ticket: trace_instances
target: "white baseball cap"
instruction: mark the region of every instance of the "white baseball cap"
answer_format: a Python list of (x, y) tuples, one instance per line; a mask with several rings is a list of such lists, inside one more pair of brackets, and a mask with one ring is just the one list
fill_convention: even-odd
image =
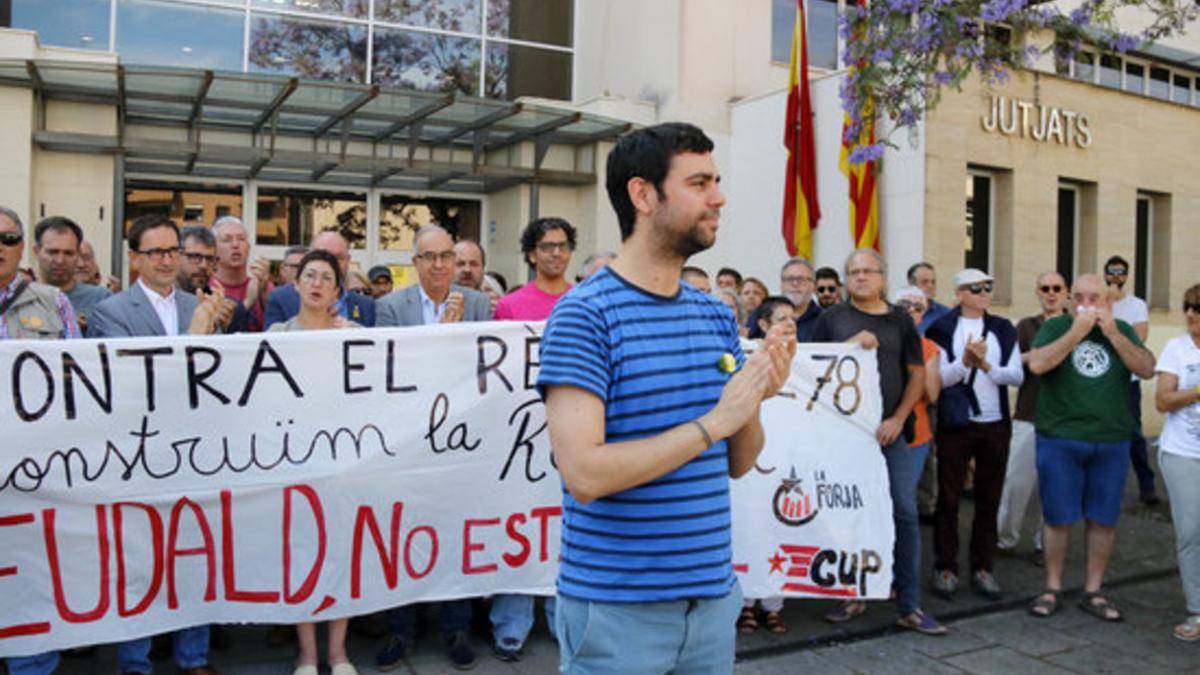
[(995, 280), (992, 276), (976, 268), (967, 268), (957, 273), (953, 279), (953, 284), (956, 289), (965, 286)]

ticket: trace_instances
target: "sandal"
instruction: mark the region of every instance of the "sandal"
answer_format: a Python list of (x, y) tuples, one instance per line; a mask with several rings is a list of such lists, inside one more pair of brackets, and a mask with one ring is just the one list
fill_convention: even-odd
[(744, 607), (739, 615), (736, 625), (738, 632), (744, 634), (749, 634), (754, 632), (758, 627), (757, 615), (754, 607)]
[(848, 621), (865, 613), (867, 608), (866, 603), (862, 601), (848, 601), (838, 605), (824, 615), (825, 620), (832, 623), (840, 623)]
[(766, 628), (770, 633), (777, 634), (782, 634), (787, 633), (789, 629), (787, 625), (783, 620), (778, 611), (774, 611), (765, 613), (764, 621)]
[(1049, 589), (1046, 589), (1035, 598), (1028, 609), (1029, 613), (1040, 618), (1048, 618), (1059, 610), (1061, 602), (1061, 591)]
[(1174, 636), (1178, 639), (1189, 642), (1200, 640), (1200, 615), (1192, 615), (1182, 623), (1174, 627), (1173, 632)]
[(1116, 605), (1098, 592), (1085, 592), (1080, 597), (1078, 605), (1082, 610), (1102, 620), (1112, 622), (1118, 622), (1123, 620), (1123, 615)]

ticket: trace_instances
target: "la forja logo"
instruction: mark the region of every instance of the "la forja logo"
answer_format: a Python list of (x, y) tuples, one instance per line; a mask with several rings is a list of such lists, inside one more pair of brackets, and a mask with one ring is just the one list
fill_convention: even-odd
[(802, 479), (798, 478), (794, 465), (787, 477), (782, 479), (772, 498), (772, 509), (777, 520), (786, 525), (794, 527), (802, 526), (810, 522), (823, 510), (841, 510), (856, 511), (864, 507), (864, 501), (858, 485), (851, 483), (846, 484), (830, 481), (824, 470), (818, 470), (813, 473), (812, 483), (813, 487), (812, 494), (805, 492), (802, 485)]

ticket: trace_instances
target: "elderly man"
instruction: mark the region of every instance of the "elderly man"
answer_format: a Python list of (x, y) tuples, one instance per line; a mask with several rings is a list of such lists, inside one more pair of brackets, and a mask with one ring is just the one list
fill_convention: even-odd
[(1122, 614), (1112, 601), (1101, 594), (1101, 585), (1112, 551), (1129, 461), (1129, 447), (1133, 424), (1129, 403), (1129, 375), (1147, 378), (1153, 376), (1155, 360), (1129, 324), (1112, 316), (1110, 295), (1100, 276), (1086, 273), (1077, 278), (1072, 289), (1072, 302), (1076, 307), (1075, 316), (1060, 316), (1047, 320), (1037, 334), (1029, 364), (1030, 372), (1042, 376), (1036, 414), (1038, 478), (1044, 518), (1045, 589), (1029, 608), (1035, 616), (1046, 617), (1054, 613), (1061, 603), (1062, 573), (1072, 524), (1086, 519), (1086, 574), (1080, 608), (1106, 621), (1121, 620)]
[(78, 281), (75, 273), (78, 265), (79, 247), (83, 240), (83, 230), (73, 221), (63, 216), (50, 216), (37, 223), (34, 232), (34, 252), (39, 272), (39, 277), (44, 283), (56, 287), (66, 295), (70, 301), (81, 332), (87, 335), (87, 316), (94, 305), (112, 294), (106, 287)]
[[(912, 320), (904, 309), (890, 305), (885, 298), (886, 266), (881, 256), (872, 249), (858, 249), (847, 258), (844, 270), (849, 300), (832, 307), (820, 315), (810, 339), (815, 342), (849, 342), (877, 352), (883, 418), (875, 433), (886, 462), (892, 500), (895, 535), (893, 568), (899, 626), (929, 635), (943, 635), (947, 629), (920, 609), (920, 537), (914, 485), (916, 468), (903, 433), (905, 422), (925, 390), (923, 349)], [(847, 621), (865, 612), (865, 602), (847, 602), (826, 614), (826, 619), (835, 622)]]
[[(358, 293), (350, 293), (344, 289), (335, 306), (340, 315), (365, 327), (375, 327), (377, 318), (375, 301), (369, 296)], [(273, 290), (268, 299), (265, 319), (267, 328), (278, 322), (285, 321), (297, 315), (300, 309), (300, 297), (294, 283)], [(312, 249), (326, 250), (337, 258), (344, 278), (349, 269), (350, 258), (348, 242), (337, 229), (326, 229), (317, 234), (312, 241)]]
[(600, 251), (591, 254), (585, 258), (579, 272), (576, 277), (576, 282), (582, 282), (616, 259), (616, 253), (609, 251)]
[[(1020, 543), (1021, 529), (1027, 508), (1036, 495), (1037, 482), (1036, 461), (1036, 434), (1034, 425), (1040, 378), (1028, 370), (1028, 363), (1036, 334), (1045, 322), (1066, 312), (1068, 289), (1062, 276), (1053, 270), (1038, 275), (1034, 292), (1041, 309), (1041, 313), (1020, 319), (1016, 327), (1019, 347), (1024, 368), (1024, 378), (1018, 390), (1003, 491), (997, 514), (997, 552), (1010, 555)], [(1043, 564), (1040, 524), (1035, 539), (1034, 564)]]
[(923, 335), (927, 328), (948, 312), (950, 308), (936, 301), (937, 287), (936, 270), (932, 264), (922, 261), (911, 266), (907, 271), (907, 280), (910, 285), (921, 288), (928, 300), (928, 308), (925, 316), (918, 328), (918, 332)]
[[(796, 340), (801, 343), (813, 341), (812, 336), (815, 325), (823, 310), (814, 300), (815, 280), (812, 264), (804, 257), (794, 257), (785, 262), (781, 270), (781, 293), (793, 302), (795, 310)], [(747, 320), (749, 330), (748, 337), (754, 339), (763, 337), (759, 323), (759, 313), (757, 309)]]
[(89, 241), (84, 240), (80, 243), (75, 274), (77, 281), (105, 287), (113, 293), (119, 292), (122, 288), (120, 280), (110, 275), (102, 275), (96, 260), (94, 248)]
[(994, 576), (997, 512), (1006, 471), (1011, 425), (1007, 387), (1021, 385), (1023, 374), (1016, 330), (1008, 320), (988, 313), (995, 279), (978, 269), (967, 268), (954, 276), (955, 296), (959, 304), (930, 326), (925, 335), (941, 349), (939, 368), (942, 387), (936, 436), (938, 459), (938, 497), (935, 518), (935, 567), (934, 591), (949, 599), (958, 589), (958, 505), (970, 461), (975, 461), (975, 505), (969, 556), (972, 587), (992, 601), (1001, 597), (1001, 589)]
[[(453, 284), (456, 259), (453, 241), (447, 231), (436, 225), (425, 225), (415, 235), (413, 261), (418, 277), (418, 283), (388, 294), (377, 301), (377, 327), (416, 326), (463, 321), (488, 321), (491, 317), (490, 301), (487, 296), (477, 291)], [(447, 656), (455, 667), (462, 669), (471, 668), (476, 662), (476, 656), (468, 641), (471, 612), (471, 599), (442, 602), (441, 613), (442, 632), (447, 648)], [(407, 605), (388, 611), (392, 633), (383, 649), (376, 655), (376, 668), (384, 671), (399, 667), (416, 640), (416, 605)]]
[[(19, 217), (12, 209), (0, 205), (0, 339), (41, 339), (78, 338), (80, 334), (71, 304), (65, 294), (53, 286), (23, 280), (17, 273), (24, 246), (23, 226)], [(6, 664), (10, 675), (47, 675), (55, 670), (59, 662), (59, 651), (53, 651), (35, 655), (8, 658)]]
[(244, 225), (240, 219), (234, 216), (223, 216), (214, 222), (212, 229), (216, 242), (217, 263), (214, 278), (220, 282), (226, 296), (242, 302), (250, 313), (248, 331), (258, 332), (264, 329), (264, 317), (267, 298), (273, 287), (269, 280), (269, 261), (260, 257), (249, 261), (249, 239)]
[(284, 285), (293, 284), (299, 268), (299, 262), (310, 249), (306, 246), (300, 245), (294, 245), (288, 247), (285, 251), (283, 259), (280, 266), (280, 277)]
[(471, 239), (464, 239), (456, 242), (453, 248), (455, 255), (455, 284), (474, 290), (480, 291), (486, 265), (486, 255), (479, 243)]

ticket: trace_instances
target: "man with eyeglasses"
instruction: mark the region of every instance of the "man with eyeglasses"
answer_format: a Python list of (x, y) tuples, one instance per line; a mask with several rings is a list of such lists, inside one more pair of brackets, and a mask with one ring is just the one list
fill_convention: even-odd
[(283, 259), (280, 266), (280, 277), (284, 285), (294, 283), (299, 267), (299, 263), (303, 256), (309, 252), (309, 247), (302, 245), (294, 245), (288, 247), (285, 251)]
[[(1062, 275), (1049, 270), (1038, 276), (1034, 292), (1042, 311), (1038, 314), (1021, 319), (1016, 326), (1018, 344), (1024, 369), (1024, 378), (1018, 390), (1004, 484), (997, 515), (997, 553), (1012, 555), (1020, 543), (1022, 526), (1027, 509), (1037, 501), (1036, 434), (1034, 425), (1040, 378), (1028, 370), (1028, 363), (1036, 335), (1046, 320), (1065, 314), (1068, 301), (1068, 290)], [(1035, 538), (1034, 565), (1044, 565), (1041, 530), (1039, 525)]]
[(110, 296), (112, 292), (105, 287), (78, 281), (74, 275), (78, 264), (79, 248), (83, 240), (83, 229), (71, 219), (61, 216), (50, 216), (39, 222), (34, 229), (34, 252), (38, 267), (38, 276), (41, 281), (62, 291), (69, 299), (82, 335), (87, 335), (87, 315), (95, 304)]
[[(812, 334), (818, 318), (822, 313), (822, 309), (814, 300), (815, 281), (812, 264), (804, 257), (794, 257), (785, 262), (781, 270), (781, 294), (791, 300), (794, 306), (797, 342), (802, 343), (813, 341)], [(757, 339), (765, 337), (759, 324), (760, 313), (757, 309), (747, 318), (748, 338)]]
[[(893, 570), (899, 626), (928, 635), (944, 635), (947, 629), (920, 608), (920, 536), (915, 492), (912, 487), (916, 480), (915, 462), (903, 432), (906, 421), (926, 389), (922, 345), (912, 320), (905, 310), (888, 303), (884, 295), (886, 284), (886, 264), (878, 252), (865, 248), (854, 251), (846, 260), (844, 270), (849, 301), (835, 305), (821, 315), (812, 331), (812, 342), (848, 342), (876, 352), (882, 403), (882, 420), (875, 432), (886, 462), (892, 501), (895, 536)], [(839, 605), (824, 617), (831, 622), (843, 622), (860, 615), (866, 611), (865, 602), (853, 601)]]
[[(368, 295), (349, 292), (344, 288), (335, 306), (340, 315), (364, 327), (372, 327), (377, 325), (377, 310), (375, 300)], [(300, 310), (300, 296), (294, 282), (271, 291), (268, 299), (265, 318), (267, 328), (296, 316)], [(311, 248), (315, 250), (324, 250), (332, 254), (338, 259), (344, 279), (348, 273), (350, 261), (349, 244), (343, 235), (337, 229), (329, 228), (320, 232), (313, 238)]]
[(576, 244), (576, 230), (568, 221), (553, 217), (534, 220), (525, 228), (521, 238), (522, 251), (527, 263), (535, 269), (535, 279), (497, 302), (494, 319), (499, 320), (541, 321), (548, 318), (555, 304), (571, 287), (565, 276)]
[[(1147, 302), (1125, 289), (1130, 267), (1128, 261), (1119, 255), (1113, 255), (1105, 262), (1104, 277), (1111, 297), (1113, 316), (1131, 325), (1141, 341), (1146, 343), (1149, 327)], [(1145, 505), (1154, 505), (1160, 502), (1155, 485), (1155, 475), (1148, 458), (1147, 443), (1142, 431), (1141, 396), (1141, 384), (1135, 375), (1130, 381), (1130, 405), (1134, 423), (1130, 449), (1132, 464), (1139, 485), (1140, 499)]]
[(841, 280), (836, 270), (831, 267), (822, 267), (815, 272), (817, 303), (822, 309), (826, 309), (841, 301)]
[[(176, 287), (184, 291), (199, 296), (209, 293), (221, 283), (213, 277), (216, 259), (215, 252), (215, 239), (210, 229), (201, 226), (193, 225), (182, 228), (180, 235), (182, 242), (179, 265), (176, 275)], [(249, 313), (243, 304), (225, 296), (221, 306), (221, 310), (217, 318), (217, 331), (228, 334), (242, 332), (247, 332)]]
[(965, 478), (972, 458), (975, 464), (975, 505), (969, 556), (972, 587), (987, 599), (998, 600), (1003, 593), (994, 575), (997, 532), (997, 513), (1007, 467), (1011, 425), (1007, 386), (1019, 386), (1023, 380), (1022, 362), (1015, 328), (1007, 319), (988, 313), (994, 286), (993, 276), (969, 267), (954, 276), (957, 306), (927, 328), (925, 335), (942, 349), (939, 364), (942, 388), (936, 436), (938, 459), (938, 493), (934, 532), (935, 554), (933, 591), (949, 599), (957, 592), (959, 567), (958, 511)]

